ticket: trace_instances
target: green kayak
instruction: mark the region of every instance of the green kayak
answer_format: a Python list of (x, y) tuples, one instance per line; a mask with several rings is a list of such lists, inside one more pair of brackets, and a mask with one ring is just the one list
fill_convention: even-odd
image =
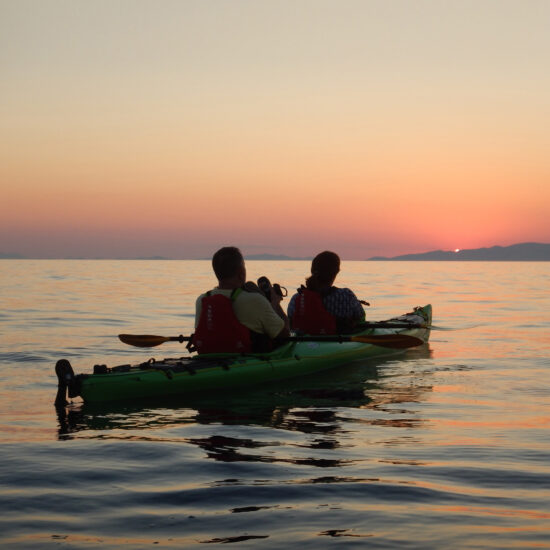
[(276, 381), (315, 373), (340, 366), (357, 360), (402, 352), (402, 346), (393, 346), (392, 338), (406, 341), (407, 335), (415, 342), (407, 347), (428, 342), (432, 315), (431, 305), (415, 308), (413, 312), (382, 322), (365, 323), (361, 330), (350, 335), (294, 338), (272, 352), (261, 354), (233, 355), (209, 354), (149, 361), (134, 365), (121, 365), (108, 368), (103, 365), (94, 367), (94, 374), (75, 374), (69, 362), (63, 359), (57, 362), (56, 368), (59, 384), (56, 405), (64, 405), (67, 392), (70, 399), (79, 396), (87, 403), (191, 394), (224, 390)]

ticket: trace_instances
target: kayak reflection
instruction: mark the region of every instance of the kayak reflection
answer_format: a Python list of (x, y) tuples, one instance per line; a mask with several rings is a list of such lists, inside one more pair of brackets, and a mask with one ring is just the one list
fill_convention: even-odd
[[(195, 438), (184, 435), (186, 426), (219, 424), (227, 426), (261, 426), (316, 435), (321, 439), (310, 441), (311, 447), (332, 448), (340, 445), (337, 437), (329, 437), (346, 431), (345, 423), (342, 419), (342, 409), (376, 409), (392, 404), (422, 401), (423, 393), (431, 391), (431, 386), (403, 385), (403, 377), (398, 374), (407, 375), (420, 367), (421, 362), (431, 357), (429, 346), (409, 351), (407, 358), (366, 361), (323, 373), (314, 377), (310, 376), (273, 384), (269, 388), (258, 387), (197, 397), (144, 400), (129, 403), (75, 404), (57, 409), (59, 439), (90, 438), (182, 441), (201, 446), (214, 458), (221, 460), (233, 460), (234, 452), (226, 452), (228, 447), (248, 447), (247, 440), (234, 441), (222, 435)], [(372, 423), (389, 422), (411, 426), (416, 420), (405, 419), (386, 420), (372, 419)]]

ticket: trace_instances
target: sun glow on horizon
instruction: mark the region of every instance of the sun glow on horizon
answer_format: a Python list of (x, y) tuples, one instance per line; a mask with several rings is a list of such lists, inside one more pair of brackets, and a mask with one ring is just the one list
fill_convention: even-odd
[[(0, 253), (32, 257), (207, 257), (222, 245), (236, 244), (246, 252), (310, 256), (323, 249), (336, 250), (344, 260), (410, 254), (433, 250), (455, 251), (526, 242), (550, 242), (548, 126), (542, 115), (550, 110), (550, 80), (543, 68), (550, 64), (550, 35), (547, 31), (550, 3), (505, 3), (496, 25), (492, 5), (481, 10), (475, 4), (395, 3), (376, 0), (348, 3), (346, 10), (331, 2), (305, 2), (291, 11), (284, 3), (206, 2), (139, 3), (129, 14), (115, 3), (79, 3), (75, 10), (62, 3), (7, 2), (0, 21), (2, 50), (11, 52), (2, 67), (0, 147), (0, 180), (4, 183), (0, 212)], [(457, 239), (466, 247), (452, 249)]]

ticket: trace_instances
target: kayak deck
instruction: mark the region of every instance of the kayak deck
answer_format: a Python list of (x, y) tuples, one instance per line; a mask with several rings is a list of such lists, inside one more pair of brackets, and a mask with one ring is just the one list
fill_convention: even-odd
[[(377, 345), (345, 341), (345, 335), (341, 341), (323, 341), (321, 336), (318, 341), (291, 341), (268, 353), (239, 355), (209, 354), (164, 359), (157, 361), (153, 359), (134, 365), (120, 365), (108, 368), (104, 365), (94, 366), (94, 373), (75, 375), (69, 362), (65, 360), (58, 361), (56, 368), (59, 384), (56, 404), (64, 404), (66, 389), (70, 398), (80, 396), (86, 402), (96, 402), (133, 399), (225, 390), (271, 382), (311, 374), (346, 364), (356, 360), (393, 354), (404, 350), (384, 347)], [(380, 323), (366, 323), (364, 329), (353, 335), (404, 334), (414, 336), (426, 343), (429, 339), (431, 319), (431, 306), (427, 305), (408, 314)]]

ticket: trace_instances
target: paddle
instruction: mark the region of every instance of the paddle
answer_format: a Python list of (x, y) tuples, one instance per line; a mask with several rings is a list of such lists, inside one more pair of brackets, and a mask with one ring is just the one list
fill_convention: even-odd
[(118, 337), (123, 343), (137, 347), (143, 347), (148, 348), (157, 346), (169, 341), (177, 341), (181, 343), (185, 341), (189, 341), (191, 337), (185, 337), (182, 335), (175, 337), (169, 337), (150, 335), (140, 335), (120, 334)]
[[(284, 340), (290, 342), (351, 342), (371, 344), (383, 347), (399, 349), (404, 349), (421, 345), (425, 342), (422, 339), (412, 336), (404, 334), (382, 334), (380, 335), (339, 335), (317, 336), (301, 336), (284, 338)], [(189, 341), (191, 338), (182, 335), (175, 337), (169, 337), (150, 335), (138, 335), (120, 334), (119, 339), (124, 343), (132, 346), (149, 348), (157, 346), (169, 341), (176, 341), (180, 342)]]

